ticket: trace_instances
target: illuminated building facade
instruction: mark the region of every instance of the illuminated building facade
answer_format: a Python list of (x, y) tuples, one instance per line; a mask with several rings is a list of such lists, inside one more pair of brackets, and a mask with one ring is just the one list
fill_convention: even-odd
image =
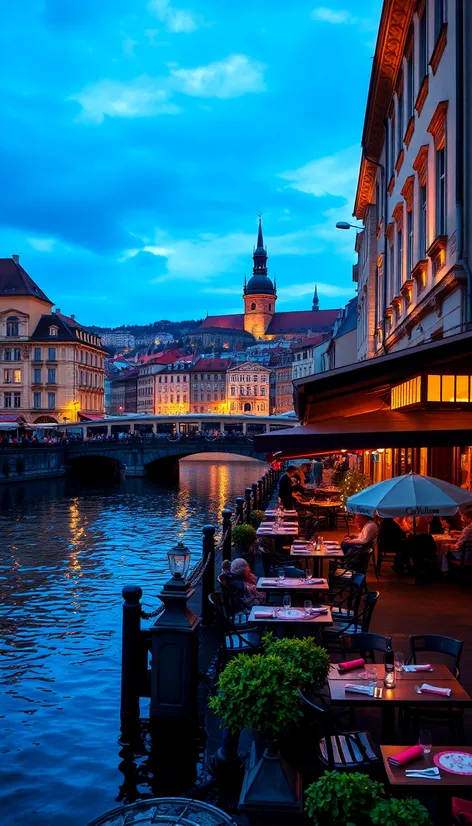
[(227, 373), (227, 385), (229, 412), (236, 414), (245, 413), (254, 415), (267, 416), (269, 412), (270, 392), (270, 369), (256, 363), (248, 362), (230, 368)]

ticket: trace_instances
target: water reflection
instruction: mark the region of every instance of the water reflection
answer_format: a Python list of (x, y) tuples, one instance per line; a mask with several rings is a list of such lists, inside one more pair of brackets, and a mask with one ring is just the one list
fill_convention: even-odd
[(133, 788), (133, 796), (149, 795), (159, 787), (159, 777), (146, 749), (147, 737), (143, 735), (131, 773), (138, 772), (134, 781), (124, 780), (121, 771), (130, 763), (134, 747), (122, 742), (118, 748), (121, 590), (127, 582), (142, 585), (144, 610), (152, 610), (159, 604), (156, 595), (167, 573), (166, 550), (180, 537), (197, 557), (201, 552), (201, 529), (205, 523), (219, 525), (222, 510), (263, 473), (260, 463), (185, 463), (181, 465), (180, 482), (169, 477), (154, 483), (146, 479), (130, 479), (98, 488), (79, 486), (70, 480), (58, 479), (0, 488), (0, 682), (2, 693), (0, 724), (3, 758), (0, 768), (0, 799), (4, 824), (63, 826), (65, 812), (68, 824), (80, 826), (115, 804), (118, 794), (128, 799), (126, 789)]

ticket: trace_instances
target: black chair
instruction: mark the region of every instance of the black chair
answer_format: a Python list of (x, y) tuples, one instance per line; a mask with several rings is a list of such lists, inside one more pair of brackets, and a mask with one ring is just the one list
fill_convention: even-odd
[(331, 561), (328, 575), (328, 579), (331, 589), (338, 587), (349, 582), (354, 574), (366, 574), (369, 563), (373, 553), (373, 549), (370, 545), (349, 551), (341, 561), (335, 560)]
[(324, 768), (343, 772), (352, 771), (372, 772), (379, 770), (382, 762), (379, 750), (368, 731), (343, 731), (331, 709), (325, 705), (319, 705), (316, 701), (323, 703), (323, 698), (310, 696), (307, 692), (298, 691), (303, 708), (310, 723), (314, 726), (317, 736), (322, 735), (318, 743), (317, 755), (320, 762)]
[[(418, 653), (438, 653), (447, 658), (453, 675), (458, 679), (460, 678), (460, 660), (463, 647), (463, 641), (439, 635), (418, 635), (409, 637), (410, 655), (408, 662), (416, 665)], [(420, 723), (428, 720), (433, 722), (447, 725), (450, 731), (454, 733), (457, 744), (464, 743), (464, 714), (462, 708), (450, 708), (436, 709), (414, 706), (403, 710), (402, 719), (408, 724), (418, 727)]]
[[(327, 597), (333, 613), (338, 617), (341, 615), (352, 618), (355, 613), (354, 608), (355, 605), (359, 606), (362, 595), (367, 589), (365, 575), (355, 573), (348, 580), (339, 582), (338, 587), (330, 588)], [(328, 586), (330, 582), (328, 578)]]
[(377, 539), (377, 548), (376, 573), (377, 579), (381, 574), (381, 567), (384, 560), (390, 560), (395, 563), (402, 564), (405, 539), (405, 534), (398, 523), (392, 518), (384, 518), (381, 522)]
[(384, 655), (387, 645), (391, 638), (368, 632), (360, 632), (347, 635), (341, 638), (341, 642), (344, 655), (359, 653), (364, 660), (369, 660), (375, 664), (375, 651)]
[(463, 641), (448, 637), (439, 635), (416, 635), (409, 637), (410, 656), (408, 662), (409, 663), (417, 664), (417, 655), (422, 652), (429, 653), (437, 653), (443, 655), (448, 658), (448, 664), (453, 675), (459, 680), (460, 678), (460, 660), (463, 648)]
[(249, 610), (233, 585), (231, 581), (231, 576), (222, 572), (217, 578), (220, 586), (226, 616), (232, 624), (237, 625), (245, 624), (247, 621), (247, 617)]
[(362, 596), (362, 601), (358, 608), (356, 605), (352, 617), (333, 619), (333, 625), (323, 629), (323, 644), (330, 650), (343, 650), (343, 638), (348, 635), (362, 633), (368, 633), (374, 609), (380, 595), (378, 591), (371, 591)]
[(241, 653), (250, 654), (260, 652), (262, 646), (260, 630), (248, 625), (243, 628), (234, 625), (227, 616), (223, 596), (220, 592), (214, 592), (208, 596), (208, 598), (213, 608), (220, 643), (216, 667), (216, 677), (218, 675), (230, 657)]
[(460, 558), (455, 558), (450, 553), (448, 558), (449, 566), (449, 570), (451, 574), (460, 576), (464, 579), (466, 575), (469, 576), (472, 572), (472, 543), (464, 543), (462, 549)]

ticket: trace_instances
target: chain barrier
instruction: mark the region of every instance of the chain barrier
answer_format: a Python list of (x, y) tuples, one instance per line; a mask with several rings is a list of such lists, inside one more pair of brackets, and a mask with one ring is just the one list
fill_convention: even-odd
[(162, 605), (153, 611), (149, 612), (142, 611), (141, 609), (141, 618), (147, 620), (158, 616), (163, 613), (165, 607), (166, 606)]

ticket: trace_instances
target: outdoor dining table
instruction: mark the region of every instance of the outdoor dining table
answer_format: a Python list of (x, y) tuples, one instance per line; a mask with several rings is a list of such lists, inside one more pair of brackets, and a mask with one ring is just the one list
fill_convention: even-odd
[(257, 582), (257, 589), (270, 593), (277, 592), (323, 592), (328, 590), (328, 583), (326, 579), (322, 579), (314, 578), (314, 580), (307, 580), (303, 577), (299, 578), (285, 577), (283, 581), (279, 581), (274, 577), (260, 577)]
[(382, 745), (380, 749), (385, 771), (389, 784), (398, 792), (399, 788), (409, 793), (416, 787), (428, 788), (432, 794), (437, 794), (438, 806), (438, 826), (443, 826), (451, 821), (451, 798), (456, 792), (462, 797), (470, 798), (472, 794), (472, 774), (452, 773), (440, 768), (440, 780), (433, 780), (423, 777), (413, 777), (405, 775), (405, 769), (420, 770), (436, 767), (435, 756), (445, 752), (459, 752), (472, 756), (472, 746), (433, 746), (429, 754), (425, 754), (403, 766), (395, 766), (390, 764), (389, 759), (404, 750), (404, 746)]
[(298, 534), (298, 523), (296, 522), (282, 524), (275, 528), (275, 522), (262, 522), (258, 529), (256, 531), (256, 536), (288, 537), (286, 536), (296, 537)]
[(453, 548), (457, 541), (457, 539), (449, 535), (443, 534), (432, 534), (433, 538), (435, 542), (440, 570), (445, 574), (449, 570), (449, 566), (447, 558), (449, 551)]
[[(328, 678), (328, 683), (332, 704), (353, 707), (379, 705), (382, 712), (382, 740), (388, 742), (395, 742), (395, 709), (423, 706), (436, 707), (472, 707), (472, 700), (457, 680), (450, 674), (447, 679), (437, 679), (434, 672), (416, 672), (416, 680), (398, 678), (395, 689), (384, 688), (380, 682), (376, 684), (382, 687), (382, 696), (378, 697), (368, 694), (350, 692), (345, 690), (346, 683), (365, 686), (367, 682), (354, 677), (351, 671), (344, 681), (337, 678)], [(417, 693), (414, 685), (420, 685), (428, 683), (438, 687), (451, 689), (450, 696), (428, 693)]]
[(331, 528), (335, 528), (336, 515), (338, 510), (344, 506), (340, 499), (335, 501), (323, 500), (319, 501), (315, 498), (308, 503), (310, 509), (316, 511), (316, 517), (325, 516)]
[(326, 559), (332, 559), (344, 558), (344, 554), (339, 544), (328, 545), (323, 545), (318, 549), (312, 545), (310, 548), (308, 545), (298, 550), (292, 545), (289, 554), (290, 558), (297, 559), (309, 559), (313, 560), (313, 572), (314, 576), (320, 576), (323, 562)]
[[(396, 672), (397, 682), (407, 680), (416, 683), (440, 680), (447, 681), (454, 678), (449, 668), (444, 663), (432, 663), (432, 671), (422, 671), (416, 672), (406, 671)], [(383, 681), (385, 674), (385, 667), (383, 663), (375, 663), (368, 662), (363, 666), (352, 670), (346, 669), (339, 669), (337, 664), (332, 664), (327, 678), (331, 680), (344, 680), (350, 682), (358, 682), (367, 685), (366, 681), (360, 678), (360, 674), (367, 668), (375, 668), (377, 670), (379, 683)]]
[(290, 608), (288, 612), (283, 609), (278, 607), (260, 606), (254, 606), (251, 611), (247, 622), (251, 624), (265, 624), (273, 626), (280, 636), (293, 636), (294, 632), (306, 629), (310, 629), (310, 634), (316, 637), (320, 640), (322, 629), (333, 624), (330, 607), (326, 606), (327, 610), (324, 614), (314, 614), (307, 616), (303, 608)]

